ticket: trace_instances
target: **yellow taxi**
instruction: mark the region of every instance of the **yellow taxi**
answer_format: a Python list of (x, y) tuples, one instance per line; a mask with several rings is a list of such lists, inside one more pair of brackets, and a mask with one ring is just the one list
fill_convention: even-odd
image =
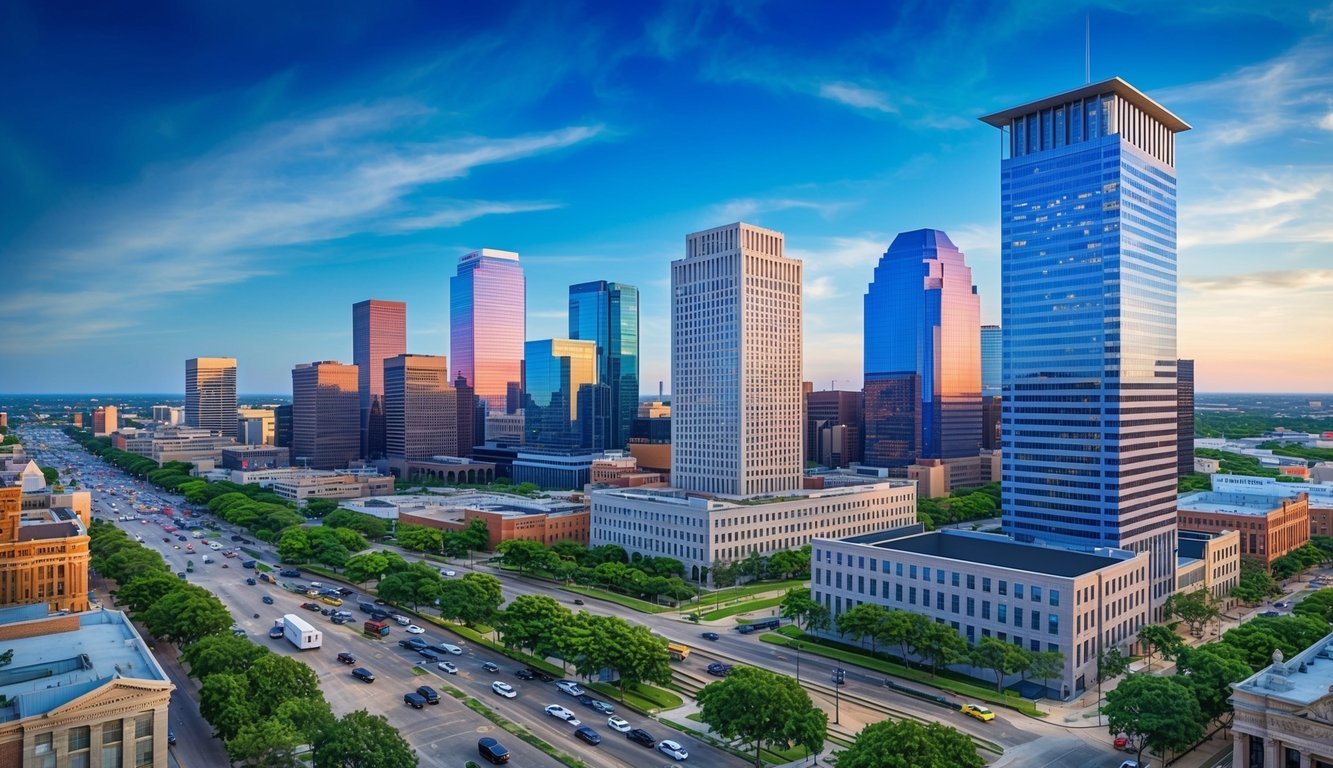
[(995, 714), (990, 710), (983, 706), (975, 704), (963, 704), (959, 710), (964, 714), (970, 716), (982, 721), (990, 721), (995, 718)]

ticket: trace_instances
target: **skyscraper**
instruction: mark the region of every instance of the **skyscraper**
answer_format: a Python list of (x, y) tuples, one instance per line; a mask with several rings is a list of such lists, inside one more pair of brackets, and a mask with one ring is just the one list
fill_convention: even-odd
[(1194, 359), (1177, 359), (1177, 410), (1178, 424), (1177, 447), (1177, 475), (1181, 477), (1194, 473), (1195, 402)]
[(981, 376), (981, 395), (985, 397), (1001, 394), (1002, 380), (1002, 332), (999, 325), (981, 325), (980, 330)]
[(981, 442), (980, 303), (963, 255), (942, 231), (925, 229), (899, 234), (879, 261), (864, 300), (864, 380), (865, 464), (884, 467), (905, 467), (923, 458), (946, 460), (978, 457)]
[(185, 425), (215, 431), (230, 436), (237, 435), (237, 391), (236, 370), (237, 362), (235, 358), (219, 358), (199, 357), (186, 360), (185, 368)]
[(447, 362), (444, 356), (401, 354), (384, 360), (384, 407), (386, 431), (386, 456), (390, 461), (426, 459), (439, 455), (454, 455), (457, 449), (458, 428), (457, 395), (449, 380)]
[(624, 449), (628, 443), (631, 424), (637, 412), (639, 391), (639, 296), (637, 287), (603, 280), (569, 286), (569, 339), (596, 341), (598, 382), (608, 388), (609, 411), (598, 418), (605, 424), (602, 445), (608, 449)]
[(1150, 601), (1155, 610), (1174, 589), (1176, 476), (1176, 213), (1175, 134), (1189, 129), (1187, 124), (1124, 81), (1116, 77), (981, 118), (1003, 132), (1001, 175), (1003, 379), (1003, 526), (1009, 533), (1087, 547), (1111, 546), (1150, 553)]
[(292, 404), (278, 405), (274, 410), (274, 439), (273, 443), (275, 447), (291, 447), (292, 433)]
[(374, 458), (384, 454), (385, 426), (383, 422), (384, 373), (383, 360), (406, 352), (406, 306), (404, 302), (370, 299), (352, 305), (353, 331), (353, 360), (359, 371), (360, 450), (363, 457)]
[(807, 461), (813, 461), (828, 467), (843, 467), (853, 463), (860, 463), (862, 452), (862, 393), (858, 391), (828, 391), (805, 391), (805, 455)]
[(457, 432), (457, 447), (453, 455), (459, 457), (472, 457), (474, 446), (484, 442), (485, 407), (479, 401), (465, 377), (460, 375), (454, 380), (457, 408), (456, 426)]
[(800, 489), (802, 473), (802, 263), (783, 256), (784, 235), (741, 222), (687, 235), (685, 258), (672, 262), (672, 485), (690, 491), (746, 496)]
[(451, 352), (455, 371), (461, 374), (490, 412), (505, 413), (508, 387), (521, 381), (521, 369), (526, 335), (525, 278), (517, 253), (492, 249), (482, 249), (463, 256), (450, 283)]
[(597, 343), (590, 340), (549, 339), (526, 341), (524, 359), (524, 446), (554, 450), (594, 449), (600, 446), (584, 443), (582, 424), (595, 415), (596, 408), (586, 400), (595, 396), (593, 390), (597, 385)]
[(359, 458), (359, 392), (358, 367), (330, 361), (296, 365), (292, 371), (293, 386), (291, 460), (293, 466), (306, 466), (313, 469), (344, 469)]

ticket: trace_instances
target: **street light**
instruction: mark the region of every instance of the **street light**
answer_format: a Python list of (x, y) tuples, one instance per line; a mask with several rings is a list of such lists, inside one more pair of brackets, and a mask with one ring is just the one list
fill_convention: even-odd
[(845, 678), (845, 670), (839, 666), (833, 669), (833, 682), (835, 686), (835, 717), (834, 724), (840, 724), (840, 690)]
[(799, 641), (792, 643), (796, 653), (796, 678), (799, 685), (800, 680), (800, 648)]

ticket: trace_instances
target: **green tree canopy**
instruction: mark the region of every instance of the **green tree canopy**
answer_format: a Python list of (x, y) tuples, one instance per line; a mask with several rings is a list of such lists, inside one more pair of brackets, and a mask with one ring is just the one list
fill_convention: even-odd
[(1148, 669), (1152, 668), (1152, 660), (1154, 653), (1161, 656), (1164, 660), (1174, 659), (1185, 645), (1172, 629), (1164, 625), (1144, 625), (1137, 634), (1138, 641), (1147, 648)]
[(760, 750), (763, 745), (786, 747), (791, 744), (822, 745), (827, 727), (827, 717), (822, 711), (815, 709), (807, 693), (793, 678), (754, 667), (742, 666), (733, 669), (727, 677), (704, 687), (697, 695), (701, 719), (723, 738), (737, 739), (753, 748), (756, 768), (761, 768)]
[(416, 768), (419, 763), (418, 756), (396, 730), (384, 717), (370, 714), (364, 710), (359, 710), (341, 717), (334, 726), (325, 730), (315, 746), (314, 768)]
[(995, 675), (997, 692), (1003, 692), (1003, 681), (1006, 676), (1023, 671), (1031, 664), (1030, 654), (1020, 646), (991, 637), (984, 637), (968, 652), (967, 659), (972, 666), (991, 671)]
[(957, 730), (939, 723), (922, 724), (909, 720), (885, 720), (867, 726), (858, 734), (850, 747), (837, 754), (837, 768), (982, 768), (986, 763), (978, 754), (971, 739)]
[(266, 647), (260, 646), (243, 637), (237, 637), (230, 634), (216, 634), (204, 637), (187, 647), (182, 654), (182, 659), (188, 663), (191, 677), (202, 680), (212, 675), (224, 673), (243, 674), (261, 657), (270, 652)]
[(232, 618), (226, 607), (208, 591), (194, 585), (187, 584), (163, 597), (142, 614), (142, 619), (152, 634), (180, 645), (188, 645), (208, 635), (225, 632), (232, 625)]
[(1164, 603), (1164, 610), (1166, 615), (1178, 618), (1185, 622), (1194, 636), (1201, 636), (1205, 627), (1221, 616), (1221, 607), (1208, 589), (1197, 589), (1191, 592), (1171, 594)]
[(1106, 703), (1103, 710), (1107, 716), (1111, 734), (1125, 733), (1141, 764), (1144, 749), (1151, 748), (1159, 751), (1187, 749), (1202, 737), (1205, 718), (1191, 690), (1172, 678), (1143, 674), (1130, 674), (1106, 695)]

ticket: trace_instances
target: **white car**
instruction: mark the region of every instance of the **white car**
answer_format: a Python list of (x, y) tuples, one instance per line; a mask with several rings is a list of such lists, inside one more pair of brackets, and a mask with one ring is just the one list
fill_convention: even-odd
[(658, 742), (657, 749), (661, 752), (671, 757), (676, 760), (684, 760), (688, 757), (688, 753), (682, 745), (677, 742), (670, 740), (663, 740)]
[(494, 692), (506, 698), (512, 698), (516, 697), (516, 690), (510, 685), (501, 681), (496, 681), (492, 683), (491, 687)]
[(607, 723), (609, 727), (618, 732), (626, 733), (631, 729), (631, 724), (623, 718), (618, 716), (613, 716), (608, 719)]
[(550, 705), (544, 709), (548, 715), (561, 719), (574, 726), (580, 726), (581, 722), (577, 718), (573, 712), (559, 705)]
[(461, 655), (463, 652), (461, 648), (455, 645), (444, 643), (440, 643), (434, 648), (455, 655)]
[(441, 670), (449, 674), (457, 674), (457, 667), (451, 662), (445, 661), (440, 663), (436, 666)]
[(407, 617), (402, 615), (395, 614), (390, 617), (397, 623), (404, 626), (411, 624), (411, 620)]
[(405, 631), (410, 634), (424, 634), (425, 630), (422, 628), (414, 624), (411, 624), (406, 627)]
[(455, 570), (446, 569), (442, 569), (441, 572), (442, 575), (448, 577), (453, 577), (457, 575)]
[(556, 683), (557, 688), (563, 692), (573, 696), (578, 696), (582, 695), (586, 692), (574, 681), (562, 680)]

